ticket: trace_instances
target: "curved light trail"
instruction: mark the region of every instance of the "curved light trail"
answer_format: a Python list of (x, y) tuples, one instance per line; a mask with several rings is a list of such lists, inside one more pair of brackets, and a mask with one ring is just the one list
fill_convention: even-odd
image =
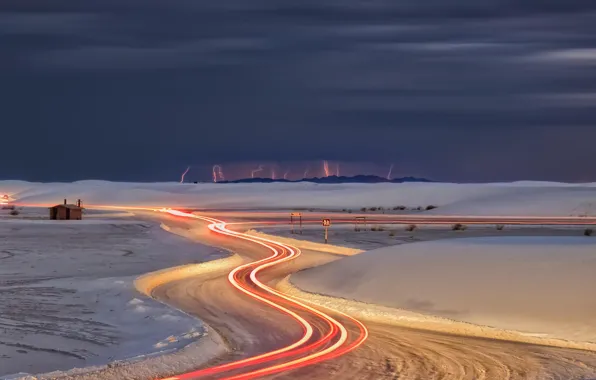
[[(268, 286), (259, 280), (258, 274), (265, 269), (293, 260), (302, 253), (299, 249), (270, 239), (255, 237), (228, 229), (225, 222), (220, 220), (171, 209), (162, 209), (161, 211), (175, 216), (198, 219), (210, 223), (208, 227), (211, 231), (224, 235), (248, 241), (263, 246), (273, 253), (266, 258), (242, 265), (231, 271), (228, 276), (230, 284), (246, 295), (275, 309), (293, 318), (304, 330), (301, 338), (289, 345), (263, 354), (221, 365), (182, 374), (162, 380), (180, 380), (200, 378), (204, 376), (219, 375), (223, 378), (230, 380), (251, 379), (307, 366), (343, 355), (359, 347), (368, 338), (368, 331), (361, 322), (341, 312), (331, 311), (357, 327), (357, 336), (350, 342), (348, 330), (344, 324), (333, 317), (302, 302), (296, 298), (290, 297)], [(320, 337), (316, 336), (314, 326), (303, 316), (323, 322), (327, 330), (323, 331), (319, 327)], [(225, 374), (239, 369), (240, 373)]]

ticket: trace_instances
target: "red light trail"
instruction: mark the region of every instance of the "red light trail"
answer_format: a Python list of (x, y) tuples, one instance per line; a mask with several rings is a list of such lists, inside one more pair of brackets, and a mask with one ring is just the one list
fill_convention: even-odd
[[(267, 248), (272, 254), (260, 260), (241, 265), (230, 272), (227, 278), (230, 284), (246, 295), (293, 318), (303, 329), (303, 336), (291, 344), (263, 354), (229, 363), (174, 376), (163, 380), (182, 380), (217, 374), (222, 374), (221, 378), (230, 380), (251, 379), (307, 366), (338, 357), (355, 349), (364, 343), (368, 336), (368, 331), (362, 323), (347, 315), (337, 311), (332, 312), (356, 327), (358, 332), (352, 340), (346, 326), (335, 318), (293, 297), (288, 296), (268, 286), (259, 280), (258, 274), (265, 269), (296, 259), (302, 253), (299, 249), (270, 239), (255, 237), (228, 229), (225, 221), (170, 209), (161, 210), (175, 216), (196, 219), (209, 222), (208, 228), (218, 234), (248, 241)], [(315, 328), (307, 319), (324, 322), (326, 329), (317, 322), (320, 338), (314, 334)], [(244, 370), (239, 374), (224, 375), (231, 370)]]

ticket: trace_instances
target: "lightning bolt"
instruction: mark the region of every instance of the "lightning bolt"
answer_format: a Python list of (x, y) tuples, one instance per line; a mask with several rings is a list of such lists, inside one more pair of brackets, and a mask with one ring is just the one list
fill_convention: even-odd
[(189, 172), (190, 168), (190, 166), (188, 166), (186, 170), (182, 173), (180, 183), (183, 183), (184, 181), (185, 175)]
[(251, 178), (254, 178), (256, 172), (257, 173), (263, 171), (263, 169), (262, 165), (259, 165), (258, 168), (251, 171)]
[(393, 168), (394, 165), (392, 163), (389, 169), (388, 175), (387, 176), (387, 180), (391, 180), (391, 176)]
[(284, 174), (283, 179), (287, 179), (287, 177), (289, 173), (289, 171), (286, 171)]
[(309, 168), (306, 168), (305, 172), (304, 170), (303, 178), (307, 178), (308, 172), (309, 172)]
[(340, 176), (339, 172), (340, 174), (340, 164), (338, 163), (336, 167), (336, 176), (338, 177)]
[(323, 167), (325, 175), (325, 177), (329, 177), (330, 173), (329, 169), (329, 165), (327, 160), (324, 160), (323, 163)]
[(275, 180), (275, 170), (273, 167), (271, 170), (271, 179)]
[(225, 179), (222, 169), (223, 168), (219, 165), (214, 165), (212, 169), (213, 175), (213, 182), (216, 183), (218, 182), (218, 178), (223, 181)]

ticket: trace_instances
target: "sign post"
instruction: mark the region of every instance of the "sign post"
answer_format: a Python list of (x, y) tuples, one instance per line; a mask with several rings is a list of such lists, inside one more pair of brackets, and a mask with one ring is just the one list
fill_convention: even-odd
[(331, 226), (331, 220), (327, 218), (326, 218), (322, 220), (322, 224), (325, 228), (325, 244), (329, 243), (328, 242), (328, 227)]
[(299, 220), (300, 233), (302, 236), (302, 214), (297, 212), (293, 212), (290, 216), (290, 221), (292, 226), (292, 230), (291, 233), (293, 234), (295, 233), (294, 228), (294, 218), (298, 218)]

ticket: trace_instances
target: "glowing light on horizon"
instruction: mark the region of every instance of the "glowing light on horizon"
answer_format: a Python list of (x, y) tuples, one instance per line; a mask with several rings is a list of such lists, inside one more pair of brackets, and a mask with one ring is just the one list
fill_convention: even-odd
[(184, 181), (185, 175), (189, 172), (190, 168), (190, 166), (188, 166), (186, 170), (182, 173), (180, 183), (183, 183)]
[(275, 170), (273, 167), (271, 170), (271, 179), (275, 180)]
[(337, 163), (336, 170), (336, 176), (339, 177), (340, 175), (340, 165), (341, 164)]
[(329, 165), (327, 160), (324, 160), (323, 163), (323, 167), (325, 175), (325, 177), (329, 177), (330, 173), (329, 169)]
[(218, 182), (218, 179), (222, 181), (225, 181), (225, 177), (224, 176), (222, 167), (219, 165), (214, 165), (212, 169), (213, 175), (213, 182), (216, 183)]
[(255, 173), (257, 173), (263, 171), (263, 169), (262, 165), (259, 165), (258, 168), (251, 171), (251, 178), (255, 178)]
[(391, 176), (393, 168), (394, 165), (392, 163), (389, 169), (388, 175), (387, 176), (387, 180), (391, 180)]

